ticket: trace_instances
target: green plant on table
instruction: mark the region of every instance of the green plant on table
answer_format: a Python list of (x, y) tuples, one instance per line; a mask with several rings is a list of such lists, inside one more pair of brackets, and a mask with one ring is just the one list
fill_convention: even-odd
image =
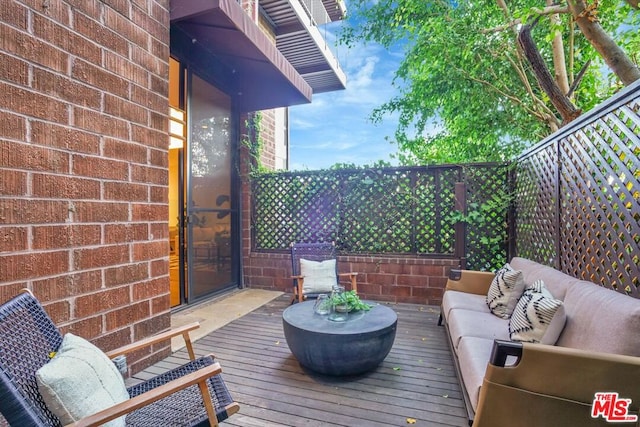
[(351, 290), (352, 291), (346, 291), (339, 294), (335, 294), (331, 296), (329, 300), (330, 304), (334, 305), (338, 307), (342, 306), (346, 306), (348, 311), (360, 311), (358, 310), (369, 311), (372, 306), (362, 301), (361, 300), (355, 291)]

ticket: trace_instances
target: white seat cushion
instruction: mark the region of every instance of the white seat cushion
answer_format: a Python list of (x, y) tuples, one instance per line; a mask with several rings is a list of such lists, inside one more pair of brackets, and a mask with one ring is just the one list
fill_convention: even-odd
[(508, 326), (509, 320), (500, 318), (490, 313), (483, 313), (462, 309), (452, 309), (449, 313), (447, 320), (447, 324), (453, 345), (457, 349), (461, 337), (473, 337), (484, 338), (492, 340), (497, 339), (509, 341), (509, 335)]
[[(97, 347), (80, 337), (67, 333), (63, 338), (62, 344), (53, 358), (36, 372), (36, 379), (40, 393), (50, 411), (58, 417), (63, 425), (69, 424), (129, 399), (123, 378), (111, 360)], [(110, 427), (119, 427), (125, 425), (125, 417), (121, 417), (103, 425)]]
[(484, 295), (480, 295), (457, 291), (448, 290), (444, 293), (442, 305), (442, 312), (445, 319), (447, 319), (450, 311), (457, 308), (486, 313), (490, 313), (489, 309), (486, 303), (486, 298)]
[(474, 337), (463, 337), (460, 341), (457, 352), (461, 373), (463, 379), (464, 385), (472, 405), (473, 410), (476, 411), (479, 397), (479, 392), (482, 385), (486, 369), (490, 359), (494, 341), (490, 339)]

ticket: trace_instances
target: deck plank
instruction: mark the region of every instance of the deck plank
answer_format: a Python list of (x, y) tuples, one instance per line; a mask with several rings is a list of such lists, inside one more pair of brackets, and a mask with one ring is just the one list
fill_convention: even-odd
[[(196, 355), (215, 354), (223, 369), (223, 375), (229, 389), (241, 408), (239, 413), (226, 420), (223, 425), (248, 427), (259, 426), (269, 427), (290, 426), (326, 427), (339, 426), (406, 426), (408, 417), (416, 420), (415, 426), (468, 426), (461, 392), (443, 327), (437, 327), (438, 307), (404, 304), (389, 305), (398, 315), (398, 328), (393, 348), (385, 360), (373, 371), (353, 377), (333, 377), (317, 374), (301, 367), (289, 350), (284, 337), (281, 313), (289, 305), (289, 298), (284, 295), (194, 342)], [(133, 381), (144, 379), (184, 363), (189, 357), (184, 349), (134, 376)]]

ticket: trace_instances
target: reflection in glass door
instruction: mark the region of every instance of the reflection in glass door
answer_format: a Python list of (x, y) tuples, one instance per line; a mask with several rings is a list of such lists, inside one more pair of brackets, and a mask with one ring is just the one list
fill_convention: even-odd
[(187, 300), (192, 301), (204, 296), (235, 285), (232, 263), (232, 200), (231, 187), (232, 168), (231, 145), (233, 128), (232, 121), (231, 101), (228, 96), (194, 74), (191, 74), (188, 107), (188, 166), (186, 205), (188, 289)]

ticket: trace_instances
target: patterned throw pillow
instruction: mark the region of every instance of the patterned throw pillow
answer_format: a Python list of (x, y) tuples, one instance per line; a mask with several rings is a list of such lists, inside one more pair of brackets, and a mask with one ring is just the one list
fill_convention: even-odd
[(566, 315), (564, 309), (563, 301), (554, 298), (550, 292), (545, 288), (543, 280), (538, 280), (526, 289), (517, 304), (510, 320), (509, 327), (510, 340), (554, 345), (563, 329), (566, 321)]
[(524, 290), (525, 285), (521, 271), (515, 271), (508, 263), (503, 267), (497, 271), (489, 289), (486, 300), (488, 307), (493, 314), (504, 319), (509, 319), (516, 305)]

